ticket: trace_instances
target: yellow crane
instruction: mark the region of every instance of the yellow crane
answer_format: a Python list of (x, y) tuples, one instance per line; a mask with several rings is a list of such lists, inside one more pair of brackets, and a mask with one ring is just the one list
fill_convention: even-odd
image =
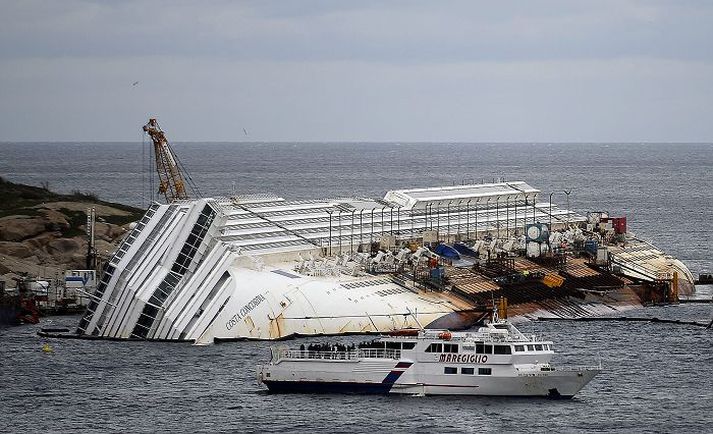
[(156, 167), (159, 177), (159, 192), (164, 195), (168, 203), (177, 200), (188, 199), (185, 180), (178, 162), (164, 133), (159, 126), (156, 118), (151, 118), (147, 124), (143, 126), (143, 131), (150, 136), (154, 146), (154, 150)]

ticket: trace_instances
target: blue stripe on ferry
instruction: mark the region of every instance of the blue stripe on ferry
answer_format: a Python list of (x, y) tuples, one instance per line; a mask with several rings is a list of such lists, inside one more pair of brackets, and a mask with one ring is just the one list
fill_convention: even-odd
[(263, 382), (271, 392), (280, 393), (330, 393), (375, 394), (387, 394), (391, 388), (393, 384), (379, 383), (334, 382), (306, 381), (272, 381), (268, 380)]
[(382, 382), (384, 384), (394, 384), (403, 373), (403, 371), (391, 371), (384, 379)]
[(412, 364), (411, 362), (398, 362), (394, 369), (390, 371), (390, 373), (382, 380), (382, 384), (391, 384), (395, 383), (398, 379), (405, 371), (405, 369), (409, 368)]

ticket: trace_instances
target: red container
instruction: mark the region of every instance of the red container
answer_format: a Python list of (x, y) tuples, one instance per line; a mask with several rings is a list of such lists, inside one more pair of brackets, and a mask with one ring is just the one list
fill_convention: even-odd
[(627, 231), (627, 227), (626, 218), (625, 216), (623, 217), (615, 217), (611, 219), (612, 221), (612, 226), (616, 234), (625, 234)]

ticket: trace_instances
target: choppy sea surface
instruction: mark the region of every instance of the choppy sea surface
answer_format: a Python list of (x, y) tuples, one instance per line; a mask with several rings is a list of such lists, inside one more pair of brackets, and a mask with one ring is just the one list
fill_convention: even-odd
[[(570, 401), (476, 397), (413, 397), (342, 395), (269, 395), (256, 381), (256, 366), (269, 360), (269, 342), (243, 342), (200, 347), (185, 344), (67, 340), (50, 340), (55, 352), (47, 355), (41, 351), (43, 340), (35, 335), (40, 326), (75, 326), (78, 317), (54, 317), (44, 319), (41, 325), (0, 329), (1, 432), (243, 432), (337, 432), (341, 433), (388, 432), (420, 433), (439, 432), (657, 432), (698, 433), (709, 432), (712, 423), (713, 381), (709, 371), (713, 365), (713, 331), (700, 327), (654, 323), (533, 321), (519, 326), (525, 332), (541, 334), (554, 340), (558, 354), (555, 361), (561, 364), (597, 364), (600, 357), (605, 370)], [(711, 317), (711, 305), (682, 305), (638, 310), (637, 315), (705, 321)], [(351, 337), (328, 340), (348, 343), (365, 338)], [(323, 338), (287, 342), (294, 345), (327, 339)]]
[[(701, 327), (655, 323), (594, 322), (534, 322), (521, 325), (523, 330), (553, 338), (560, 353), (555, 361), (567, 364), (594, 364), (600, 356), (606, 370), (570, 401), (488, 398), (343, 396), (337, 395), (269, 395), (256, 383), (255, 367), (269, 358), (269, 342), (248, 342), (199, 347), (181, 344), (136, 343), (53, 340), (54, 353), (44, 354), (36, 331), (41, 327), (75, 326), (77, 317), (52, 317), (37, 325), (0, 329), (0, 432), (157, 431), (280, 432), (328, 431), (335, 432), (679, 432), (710, 432), (713, 420), (710, 408), (713, 401), (713, 331)], [(514, 144), (276, 143), (178, 143), (173, 146), (204, 195), (269, 192), (291, 199), (351, 196), (382, 197), (386, 190), (488, 181), (498, 178), (525, 180), (564, 207), (567, 203), (564, 190), (570, 191), (570, 207), (580, 212), (604, 210), (628, 217), (630, 230), (684, 261), (694, 273), (712, 270), (713, 144)], [(52, 190), (93, 192), (106, 200), (146, 206), (152, 198), (147, 143), (0, 143), (0, 177), (36, 185), (47, 183)], [(643, 308), (636, 315), (710, 322), (713, 309), (709, 304)], [(306, 338), (289, 344), (313, 342)], [(361, 338), (341, 338), (342, 343)]]

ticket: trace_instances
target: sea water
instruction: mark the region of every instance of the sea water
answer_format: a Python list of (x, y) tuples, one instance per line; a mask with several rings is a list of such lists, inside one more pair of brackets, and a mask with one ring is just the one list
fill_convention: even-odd
[[(243, 342), (200, 347), (183, 344), (68, 340), (51, 340), (52, 354), (41, 351), (44, 340), (35, 335), (40, 327), (75, 327), (78, 317), (45, 317), (39, 325), (0, 329), (0, 432), (156, 431), (281, 432), (327, 431), (357, 433), (366, 432), (709, 432), (713, 423), (710, 407), (713, 400), (713, 331), (694, 326), (657, 323), (596, 322), (532, 322), (521, 325), (522, 332), (542, 334), (556, 342), (556, 364), (603, 364), (604, 370), (571, 401), (553, 401), (541, 399), (311, 395), (269, 395), (256, 381), (256, 366), (269, 360), (269, 342)], [(524, 180), (542, 191), (539, 200), (546, 201), (552, 192), (554, 202), (578, 211), (609, 211), (613, 216), (627, 215), (630, 230), (685, 262), (694, 273), (711, 270), (712, 252), (713, 144), (570, 144), (222, 143), (177, 143), (173, 147), (203, 195), (221, 196), (269, 192), (291, 199), (355, 196), (380, 197), (391, 189), (487, 182), (497, 179)], [(105, 200), (145, 206), (157, 197), (146, 143), (0, 143), (0, 177), (36, 185), (47, 183), (52, 190), (93, 192)], [(710, 304), (645, 308), (634, 314), (707, 323), (713, 314)], [(287, 342), (294, 345), (328, 341), (324, 337)], [(330, 340), (351, 343), (364, 337), (345, 337)]]

